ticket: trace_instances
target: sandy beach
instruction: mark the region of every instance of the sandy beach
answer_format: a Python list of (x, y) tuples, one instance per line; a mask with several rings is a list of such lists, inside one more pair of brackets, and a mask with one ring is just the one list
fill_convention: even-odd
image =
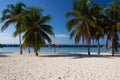
[(86, 54), (83, 54), (79, 55), (78, 53), (54, 54), (39, 54), (39, 57), (36, 56), (32, 54), (25, 54), (21, 55), (18, 53), (1, 53), (0, 56), (0, 80), (119, 80), (120, 78), (120, 56), (118, 55), (114, 57), (106, 53), (106, 55), (97, 55), (95, 54), (91, 56), (87, 56)]

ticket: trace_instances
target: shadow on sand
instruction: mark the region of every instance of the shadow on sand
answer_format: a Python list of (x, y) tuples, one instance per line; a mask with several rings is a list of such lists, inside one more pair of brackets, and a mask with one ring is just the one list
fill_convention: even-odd
[(14, 52), (0, 52), (0, 57), (10, 57), (6, 54), (12, 53)]
[(103, 54), (97, 55), (99, 54), (93, 54), (89, 55), (82, 53), (84, 54), (80, 53), (81, 54), (77, 53), (59, 53), (55, 54), (47, 54), (39, 56), (40, 57), (52, 57), (50, 58), (59, 57), (70, 57), (74, 59), (85, 58), (109, 58), (120, 57), (120, 54), (116, 54), (113, 56), (109, 54), (105, 53), (107, 54)]

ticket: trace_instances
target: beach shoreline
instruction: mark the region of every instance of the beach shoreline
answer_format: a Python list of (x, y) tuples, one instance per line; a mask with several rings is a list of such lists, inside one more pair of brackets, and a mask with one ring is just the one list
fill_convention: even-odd
[(25, 54), (21, 55), (18, 53), (6, 53), (0, 54), (0, 80), (116, 80), (120, 79), (120, 62), (119, 64), (120, 56), (118, 54), (115, 56), (114, 57), (109, 54), (108, 53), (99, 55), (91, 53), (91, 56), (88, 56), (87, 53), (84, 54), (80, 52), (81, 53), (74, 53), (70, 52), (72, 53), (54, 54), (52, 53), (40, 54), (40, 52), (38, 57), (33, 54)]

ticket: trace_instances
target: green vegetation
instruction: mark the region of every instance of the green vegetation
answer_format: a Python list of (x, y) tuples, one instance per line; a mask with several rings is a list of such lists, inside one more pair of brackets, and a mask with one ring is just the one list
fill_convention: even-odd
[(18, 34), (20, 39), (20, 45), (21, 43), (21, 33), (23, 33), (23, 43), (20, 49), (20, 53), (22, 54), (22, 48), (26, 48), (29, 47), (27, 48), (33, 47), (36, 54), (38, 57), (38, 50), (43, 46), (48, 43), (50, 43), (51, 45), (52, 42), (50, 38), (50, 36), (53, 36), (54, 38), (53, 28), (49, 25), (47, 24), (51, 19), (50, 15), (42, 16), (42, 14), (43, 10), (39, 8), (33, 7), (29, 8), (24, 5), (24, 4), (20, 2), (15, 5), (12, 4), (8, 5), (8, 9), (6, 9), (3, 11), (3, 15), (1, 19), (2, 22), (5, 22), (1, 29), (3, 32), (9, 25), (14, 23), (15, 25), (16, 31), (12, 34), (16, 37)]
[(111, 6), (105, 6), (98, 4), (92, 2), (92, 0), (76, 0), (73, 4), (73, 11), (66, 13), (66, 17), (68, 18), (68, 17), (72, 18), (67, 22), (67, 28), (70, 33), (70, 39), (74, 37), (75, 35), (75, 43), (79, 43), (79, 42), (81, 39), (84, 43), (84, 39), (85, 41), (88, 45), (88, 55), (90, 55), (90, 50), (89, 48), (92, 41), (97, 40), (98, 42), (98, 54), (100, 54), (100, 41), (99, 43), (100, 38), (104, 38), (105, 34), (107, 37), (106, 44), (108, 44), (108, 40), (111, 40), (112, 42), (112, 54), (114, 57), (114, 51), (117, 51), (117, 49), (119, 46), (119, 38), (118, 33), (120, 30), (120, 4), (119, 0), (113, 0), (113, 2), (109, 5)]
[(119, 40), (118, 33), (120, 30), (120, 24), (119, 26), (120, 20), (120, 1), (119, 0), (115, 0), (109, 5), (111, 6), (108, 6), (105, 10), (108, 23), (108, 24), (106, 28), (106, 30), (107, 40), (111, 40), (112, 42), (112, 54), (114, 57), (114, 51), (117, 51), (117, 49), (119, 46)]
[[(79, 43), (80, 39), (81, 40), (88, 45), (88, 55), (90, 55), (90, 46), (92, 42), (97, 41), (98, 45), (98, 54), (100, 54), (100, 44), (99, 40), (104, 38), (107, 35), (106, 44), (107, 47), (109, 39), (112, 43), (112, 54), (114, 57), (114, 52), (118, 50), (119, 44), (119, 35), (118, 35), (120, 31), (120, 1), (118, 0), (113, 0), (109, 6), (102, 6), (104, 5), (94, 3), (93, 0), (75, 0), (72, 6), (73, 10), (69, 12), (66, 13), (66, 18), (70, 17), (70, 20), (66, 23), (67, 29), (70, 33), (70, 39), (75, 38), (75, 43)], [(51, 44), (52, 42), (50, 38), (50, 36), (54, 36), (53, 30), (52, 26), (47, 23), (51, 20), (51, 16), (49, 15), (44, 16), (42, 15), (43, 9), (35, 7), (27, 7), (24, 3), (20, 2), (16, 4), (11, 4), (7, 5), (7, 8), (3, 10), (1, 20), (1, 22), (4, 22), (3, 27), (2, 25), (1, 31), (3, 31), (11, 24), (15, 24), (16, 31), (14, 32), (13, 33), (14, 37), (19, 36), (20, 46), (20, 52), (22, 55), (22, 48), (28, 48), (30, 53), (30, 47), (33, 47), (36, 54), (38, 57), (38, 50), (44, 45), (48, 43)], [(22, 40), (23, 38), (23, 45), (21, 42), (21, 34), (23, 34)]]
[[(18, 29), (21, 30), (22, 26), (21, 27), (21, 22), (18, 18), (19, 16), (20, 18), (20, 16), (25, 9), (26, 7), (24, 3), (20, 2), (14, 5), (12, 4), (7, 5), (7, 9), (3, 10), (3, 14), (1, 18), (1, 21), (5, 23), (4, 24), (1, 29), (1, 31), (3, 31), (11, 24), (15, 24), (15, 27), (17, 31)], [(22, 54), (22, 50), (21, 41), (21, 35), (19, 32), (20, 49), (20, 54)]]
[(86, 0), (78, 0), (80, 1), (75, 1), (73, 4), (73, 12), (68, 12), (66, 15), (66, 17), (71, 16), (73, 16), (73, 18), (67, 22), (67, 27), (68, 31), (71, 31), (70, 38), (73, 38), (74, 34), (75, 36), (75, 43), (79, 43), (81, 37), (82, 39), (83, 37), (83, 44), (84, 42), (84, 38), (86, 40), (88, 47), (88, 55), (90, 55), (90, 45), (91, 35), (90, 30), (92, 26), (90, 26), (91, 21), (90, 20), (91, 15), (90, 17), (89, 14), (89, 7), (91, 6), (92, 2), (93, 1), (88, 0), (90, 1)]
[(23, 24), (26, 26), (25, 34), (23, 36), (23, 40), (24, 40), (23, 44), (23, 48), (30, 47), (30, 46), (34, 48), (36, 54), (38, 57), (38, 51), (40, 48), (41, 47), (45, 45), (47, 41), (47, 43), (52, 43), (52, 42), (49, 36), (47, 35), (54, 36), (54, 34), (52, 30), (53, 28), (49, 25), (46, 23), (49, 22), (51, 19), (50, 15), (44, 16), (40, 15), (40, 10), (37, 8), (30, 8), (24, 13), (27, 13), (25, 17), (25, 20), (23, 20)]

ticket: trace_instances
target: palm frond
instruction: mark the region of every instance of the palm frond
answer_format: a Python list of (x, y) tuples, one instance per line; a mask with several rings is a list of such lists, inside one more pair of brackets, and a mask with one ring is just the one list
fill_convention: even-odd
[(2, 26), (1, 31), (3, 32), (11, 23), (15, 23), (16, 21), (16, 19), (11, 19), (7, 21), (6, 21), (4, 25)]
[(47, 43), (52, 43), (52, 42), (49, 36), (48, 37), (48, 33), (47, 35), (44, 31), (41, 31), (41, 35), (43, 35), (41, 37), (45, 39), (43, 40), (49, 42)]
[(77, 30), (75, 27), (74, 29), (70, 34), (70, 39), (72, 39), (75, 34), (76, 34)]
[(52, 27), (49, 25), (43, 25), (39, 26), (42, 27), (41, 30), (50, 35), (54, 37), (53, 27)]
[(67, 19), (69, 16), (73, 16), (71, 17), (75, 16), (74, 12), (67, 12), (65, 16)]
[(15, 6), (12, 4), (8, 4), (7, 7), (7, 9), (14, 11), (15, 10)]
[(50, 21), (51, 20), (51, 16), (49, 15), (43, 17), (39, 19), (38, 19), (34, 25), (39, 24), (46, 23)]
[(71, 31), (72, 28), (80, 22), (79, 19), (80, 18), (74, 18), (70, 20), (69, 20), (66, 25), (67, 26), (67, 30), (70, 31)]

